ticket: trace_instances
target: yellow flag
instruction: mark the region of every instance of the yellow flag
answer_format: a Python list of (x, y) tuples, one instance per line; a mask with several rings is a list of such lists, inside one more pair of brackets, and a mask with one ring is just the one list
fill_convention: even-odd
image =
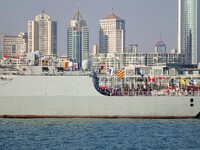
[(182, 84), (186, 85), (186, 79), (181, 79)]

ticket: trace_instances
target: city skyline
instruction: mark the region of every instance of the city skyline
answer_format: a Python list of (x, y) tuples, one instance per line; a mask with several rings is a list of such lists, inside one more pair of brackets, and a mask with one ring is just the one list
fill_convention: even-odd
[(16, 1), (9, 0), (1, 2), (0, 11), (0, 17), (1, 21), (0, 32), (3, 33), (14, 35), (18, 34), (20, 32), (27, 32), (28, 28), (27, 21), (31, 19), (38, 14), (40, 14), (42, 9), (45, 9), (46, 14), (48, 14), (54, 20), (58, 22), (58, 55), (65, 54), (67, 53), (67, 45), (66, 41), (67, 37), (67, 27), (73, 15), (79, 7), (84, 19), (86, 20), (89, 28), (90, 34), (90, 51), (92, 51), (92, 46), (97, 43), (98, 43), (99, 21), (111, 13), (113, 8), (114, 13), (122, 18), (124, 18), (126, 22), (126, 44), (138, 44), (138, 48), (139, 52), (153, 52), (155, 44), (161, 35), (167, 46), (167, 50), (177, 48), (178, 22), (178, 0), (172, 0), (167, 1), (151, 0), (148, 1), (144, 0), (135, 0), (131, 2), (127, 0), (123, 1), (104, 1), (106, 0), (98, 1), (85, 0), (83, 1), (67, 1), (61, 0), (57, 2), (50, 2), (46, 0), (42, 0), (41, 2), (20, 0)]

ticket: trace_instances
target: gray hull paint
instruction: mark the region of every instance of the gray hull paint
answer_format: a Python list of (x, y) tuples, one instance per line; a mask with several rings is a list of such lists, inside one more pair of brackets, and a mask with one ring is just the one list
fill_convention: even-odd
[[(33, 117), (53, 117), (57, 118), (64, 117), (94, 118), (194, 118), (200, 111), (200, 97), (180, 96), (105, 96), (96, 91), (93, 85), (92, 78), (85, 76), (14, 76), (12, 80), (1, 81), (0, 86), (0, 117), (16, 117), (20, 118)], [(194, 102), (190, 102), (192, 98)], [(192, 103), (194, 107), (190, 107)]]

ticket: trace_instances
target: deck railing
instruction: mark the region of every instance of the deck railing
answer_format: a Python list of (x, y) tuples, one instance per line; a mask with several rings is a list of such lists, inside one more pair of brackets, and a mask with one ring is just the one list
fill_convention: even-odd
[[(173, 92), (159, 91), (118, 91), (116, 92), (112, 92), (111, 91), (110, 96), (200, 96), (200, 91), (185, 91), (181, 92), (175, 91), (176, 92), (171, 91)], [(107, 93), (106, 95), (108, 95)]]

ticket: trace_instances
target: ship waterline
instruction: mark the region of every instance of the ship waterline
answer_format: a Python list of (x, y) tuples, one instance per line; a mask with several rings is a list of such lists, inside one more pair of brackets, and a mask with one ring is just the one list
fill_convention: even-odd
[(30, 76), (14, 75), (11, 79), (0, 81), (0, 117), (29, 118), (194, 118), (199, 116), (200, 108), (200, 100), (199, 96), (127, 96), (106, 96), (101, 94), (95, 89), (92, 76)]

